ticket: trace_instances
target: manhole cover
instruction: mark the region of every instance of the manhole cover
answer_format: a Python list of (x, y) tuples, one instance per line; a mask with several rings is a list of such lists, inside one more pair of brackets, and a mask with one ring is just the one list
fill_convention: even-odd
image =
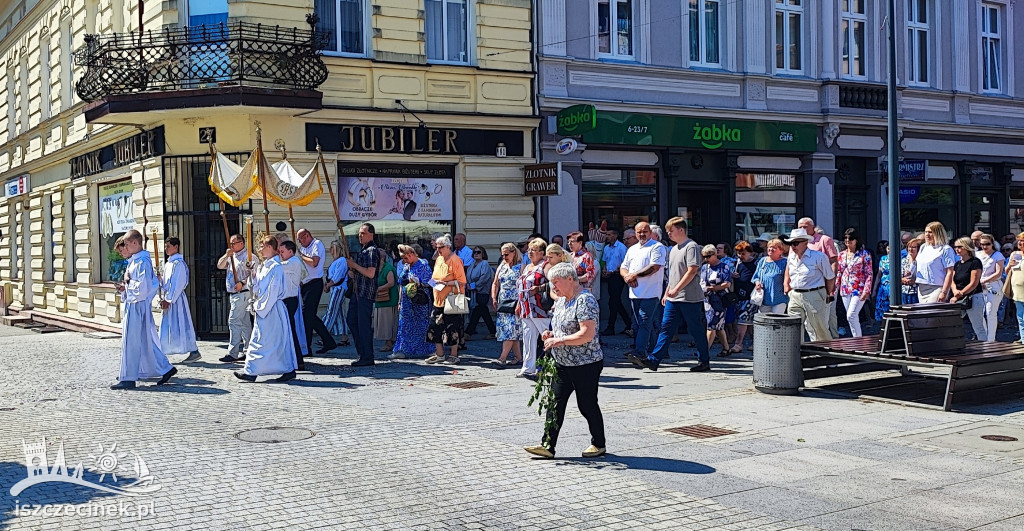
[(982, 435), (981, 438), (987, 440), (991, 441), (1004, 442), (1011, 442), (1019, 440), (1015, 437), (1000, 435)]
[(449, 384), (449, 386), (462, 389), (469, 389), (486, 387), (495, 385), (489, 383), (477, 381), (468, 381), (464, 382), (461, 382)]
[(717, 437), (736, 433), (738, 432), (730, 430), (704, 425), (692, 425), (667, 429), (664, 431), (701, 439)]
[(290, 442), (304, 440), (313, 437), (315, 433), (307, 429), (284, 427), (272, 427), (268, 428), (260, 428), (242, 431), (234, 435), (238, 439), (246, 442), (265, 443), (273, 443)]

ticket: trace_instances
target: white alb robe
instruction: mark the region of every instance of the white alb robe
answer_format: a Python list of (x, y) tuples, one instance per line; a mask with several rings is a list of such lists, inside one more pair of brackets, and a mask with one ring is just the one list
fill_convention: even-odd
[(169, 307), (163, 310), (163, 316), (160, 328), (160, 341), (164, 354), (177, 354), (190, 353), (198, 350), (194, 328), (188, 302), (184, 292), (189, 282), (189, 270), (180, 252), (169, 257), (163, 267), (162, 275), (163, 279), (163, 300), (169, 303)]
[(148, 251), (142, 250), (131, 257), (125, 275), (125, 289), (123, 293), (124, 306), (122, 336), (122, 351), (120, 381), (136, 381), (141, 378), (156, 378), (162, 376), (173, 368), (162, 351), (159, 335), (152, 312), (152, 300), (157, 294), (159, 286)]
[(252, 288), (254, 293), (253, 308), (256, 314), (254, 328), (247, 348), (244, 369), (245, 374), (254, 375), (283, 374), (297, 370), (297, 362), (288, 321), (289, 316), (282, 299), (286, 297), (284, 271), (279, 261), (267, 260), (253, 279)]

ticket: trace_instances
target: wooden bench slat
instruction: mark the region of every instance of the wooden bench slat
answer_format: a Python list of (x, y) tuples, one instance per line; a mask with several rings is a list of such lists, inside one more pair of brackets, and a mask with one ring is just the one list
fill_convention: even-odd
[(953, 379), (952, 392), (954, 395), (959, 392), (974, 390), (1004, 384), (1019, 382), (1024, 383), (1024, 369), (1007, 371), (985, 374), (964, 378), (957, 377)]
[(998, 372), (1024, 369), (1024, 358), (1019, 359), (1014, 359), (975, 364), (970, 365), (958, 366), (956, 376), (958, 378), (965, 378)]

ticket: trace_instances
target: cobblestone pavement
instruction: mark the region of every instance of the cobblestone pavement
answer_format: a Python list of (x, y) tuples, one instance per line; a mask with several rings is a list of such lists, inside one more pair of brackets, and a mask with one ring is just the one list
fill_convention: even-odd
[[(681, 344), (672, 350), (673, 359), (657, 373), (637, 371), (624, 361), (625, 337), (610, 337), (600, 395), (611, 454), (591, 461), (578, 456), (589, 443), (585, 424), (571, 403), (555, 461), (532, 461), (520, 447), (539, 442), (542, 421), (526, 404), (533, 384), (485, 363), (499, 352), (495, 341), (473, 340), (461, 366), (428, 366), (419, 361), (380, 361), (373, 370), (346, 367), (355, 356), (351, 346), (306, 362), (310, 370), (288, 384), (239, 382), (216, 359), (225, 353), (219, 343), (202, 343), (203, 360), (182, 366), (173, 384), (130, 392), (111, 392), (119, 362), (119, 340), (87, 339), (76, 333), (40, 335), (0, 326), (0, 528), (27, 529), (753, 529), (1019, 529), (1024, 527), (1024, 446), (1019, 442), (989, 442), (976, 435), (994, 433), (1024, 438), (1024, 400), (1011, 400), (950, 413), (812, 389), (794, 397), (765, 395), (752, 389), (750, 353), (713, 361), (714, 373), (689, 374), (690, 352)], [(51, 467), (62, 444), (69, 471), (82, 462), (85, 480), (112, 485), (103, 454), (118, 456), (117, 486), (136, 480), (135, 455), (143, 458), (160, 490), (136, 497), (63, 483), (43, 483), (11, 496), (10, 487), (26, 477), (24, 444), (44, 438)], [(312, 431), (312, 437), (291, 442), (247, 442), (235, 436), (243, 430), (284, 426)], [(665, 429), (698, 424), (737, 432), (703, 440), (676, 434)], [(47, 503), (50, 512), (69, 504), (71, 515), (30, 514)], [(449, 384), (474, 381), (492, 385), (471, 389), (452, 388)]]

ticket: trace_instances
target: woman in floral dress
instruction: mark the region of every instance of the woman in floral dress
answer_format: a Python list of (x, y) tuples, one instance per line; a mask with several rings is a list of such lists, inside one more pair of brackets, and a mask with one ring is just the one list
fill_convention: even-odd
[[(518, 248), (512, 243), (504, 243), (501, 248), (501, 260), (491, 287), (492, 303), (495, 310), (505, 301), (515, 301), (518, 297), (518, 289), (517, 282), (519, 278), (522, 258)], [(520, 343), (522, 325), (515, 313), (498, 312), (496, 320), (496, 338), (502, 345), (502, 351), (499, 358), (492, 362), (498, 365), (503, 366), (518, 364), (522, 362)], [(510, 352), (514, 352), (514, 360), (510, 362), (506, 358)]]
[(419, 258), (418, 246), (398, 245), (401, 259), (398, 269), (400, 292), (398, 332), (391, 359), (412, 358), (424, 358), (435, 353), (435, 345), (426, 341), (426, 334), (429, 322), (430, 304), (416, 304), (409, 298), (404, 288), (408, 283), (417, 281), (422, 284), (421, 289), (432, 291), (427, 282), (432, 274), (432, 269), (426, 260)]
[(908, 241), (906, 255), (902, 259), (902, 269), (903, 277), (902, 282), (903, 304), (916, 304), (919, 302), (916, 284), (916, 261), (919, 249), (924, 240), (920, 238), (915, 238)]
[(839, 293), (843, 300), (852, 337), (861, 337), (862, 333), (860, 322), (859, 313), (870, 294), (873, 276), (871, 255), (864, 247), (862, 240), (854, 228), (848, 228), (843, 235), (846, 248), (838, 257), (838, 273), (836, 281)]

